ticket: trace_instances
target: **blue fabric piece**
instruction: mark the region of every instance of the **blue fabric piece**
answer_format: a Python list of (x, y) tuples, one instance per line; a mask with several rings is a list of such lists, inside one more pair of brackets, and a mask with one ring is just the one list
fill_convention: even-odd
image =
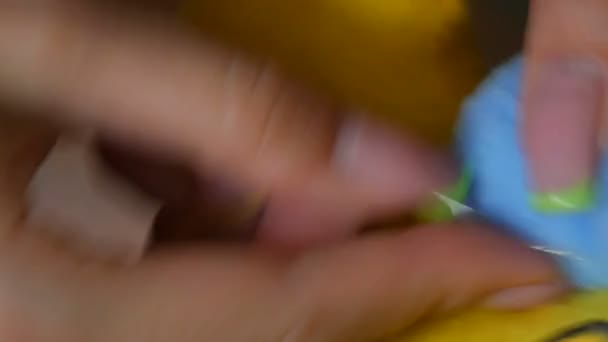
[(598, 171), (598, 195), (597, 204), (587, 211), (573, 214), (544, 214), (537, 211), (531, 206), (528, 166), (523, 154), (521, 132), (521, 94), (523, 59), (518, 57), (495, 71), (465, 103), (457, 135), (458, 153), (472, 174), (473, 183), (468, 204), (479, 214), (499, 224), (526, 241), (531, 245), (568, 254), (557, 258), (566, 274), (579, 286), (585, 288), (608, 287), (608, 200), (607, 196), (608, 182), (608, 158), (603, 158)]

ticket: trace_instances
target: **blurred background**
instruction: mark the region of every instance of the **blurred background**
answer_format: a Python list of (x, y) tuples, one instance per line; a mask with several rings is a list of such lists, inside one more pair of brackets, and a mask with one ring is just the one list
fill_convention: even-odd
[(339, 98), (367, 109), (438, 144), (447, 144), (462, 99), (471, 92), (491, 67), (520, 50), (526, 19), (528, 0), (250, 0), (227, 0), (219, 1), (191, 0), (185, 14), (204, 30), (232, 43), (247, 47), (259, 55), (274, 57), (289, 71), (315, 86)]

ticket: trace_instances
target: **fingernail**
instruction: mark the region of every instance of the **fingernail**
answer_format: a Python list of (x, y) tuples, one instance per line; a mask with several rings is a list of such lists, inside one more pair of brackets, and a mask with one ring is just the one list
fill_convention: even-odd
[(363, 190), (369, 195), (384, 199), (404, 201), (416, 201), (435, 190), (443, 184), (451, 184), (456, 177), (451, 161), (416, 140), (404, 136), (394, 129), (371, 122), (364, 117), (357, 117), (349, 116), (339, 132), (334, 155), (334, 161), (339, 174), (349, 180), (359, 190)]
[(490, 309), (509, 310), (518, 310), (530, 308), (558, 298), (566, 293), (570, 290), (571, 287), (561, 282), (556, 283), (525, 286), (508, 289), (498, 293), (488, 298), (483, 304), (483, 306)]
[(466, 168), (461, 174), (456, 183), (452, 186), (443, 191), (433, 193), (433, 198), (421, 206), (416, 213), (417, 218), (423, 222), (444, 222), (449, 221), (461, 215), (464, 215), (472, 211), (465, 203), (469, 193), (472, 179), (469, 171)]
[(600, 69), (591, 63), (569, 61), (553, 64), (540, 71), (538, 78), (532, 83), (527, 94), (524, 120), (526, 151), (531, 170), (533, 191), (531, 202), (539, 212), (560, 213), (582, 211), (593, 205), (594, 200), (593, 181), (598, 150), (598, 125), (603, 99), (603, 77)]

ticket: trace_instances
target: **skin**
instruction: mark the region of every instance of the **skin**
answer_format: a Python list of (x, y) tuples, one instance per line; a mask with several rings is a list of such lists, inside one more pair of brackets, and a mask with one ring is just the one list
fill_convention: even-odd
[(525, 78), (524, 121), (524, 143), (530, 162), (535, 190), (543, 192), (558, 192), (594, 178), (599, 151), (605, 146), (605, 121), (608, 99), (605, 95), (608, 52), (608, 0), (533, 0), (531, 4), (532, 10), (526, 50), (528, 61)]
[[(109, 11), (93, 11), (78, 2), (41, 1), (31, 4), (0, 5), (0, 90), (14, 109), (5, 109), (0, 128), (0, 285), (0, 340), (45, 342), (98, 341), (358, 341), (389, 334), (424, 319), (476, 304), (501, 309), (521, 309), (562, 295), (568, 288), (550, 259), (477, 222), (431, 225), (354, 237), (353, 233), (366, 221), (416, 207), (432, 191), (452, 183), (455, 172), (449, 159), (419, 142), (359, 116), (293, 84), (266, 64), (250, 61), (241, 54), (192, 37), (177, 29)], [(174, 156), (189, 163), (196, 172), (225, 175), (236, 188), (269, 194), (269, 209), (256, 238), (259, 243), (222, 245), (208, 243), (192, 247), (174, 247), (152, 252), (138, 265), (125, 269), (80, 257), (71, 250), (70, 242), (31, 234), (23, 229), (23, 192), (32, 173), (55, 137), (43, 120), (61, 124), (89, 124), (120, 142)], [(267, 246), (300, 247), (297, 252), (287, 256)]]

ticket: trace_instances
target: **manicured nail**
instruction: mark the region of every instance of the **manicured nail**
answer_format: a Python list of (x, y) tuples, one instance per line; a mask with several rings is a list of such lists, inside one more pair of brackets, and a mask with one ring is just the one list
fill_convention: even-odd
[(532, 79), (526, 97), (525, 105), (524, 126), (525, 147), (530, 168), (532, 183), (532, 203), (538, 211), (552, 213), (563, 213), (581, 211), (593, 205), (594, 200), (593, 181), (597, 158), (599, 153), (598, 144), (600, 113), (603, 103), (603, 92), (604, 84), (601, 70), (592, 63), (578, 62), (561, 62), (546, 67), (539, 71), (538, 77)]
[(542, 304), (551, 300), (556, 299), (565, 294), (571, 289), (571, 287), (561, 282), (556, 283), (526, 286), (507, 289), (492, 296), (483, 302), (483, 306), (490, 309), (509, 310), (520, 310), (530, 308)]
[(349, 180), (356, 190), (364, 192), (368, 198), (374, 197), (389, 203), (402, 203), (410, 205), (438, 188), (439, 184), (451, 184), (455, 178), (452, 161), (420, 142), (401, 134), (395, 129), (371, 122), (364, 116), (359, 117), (349, 116), (341, 128), (338, 135), (334, 156), (335, 166), (340, 175)]
[(469, 171), (465, 169), (456, 183), (451, 187), (443, 191), (433, 193), (433, 198), (422, 206), (417, 212), (417, 218), (424, 222), (442, 222), (449, 221), (461, 215), (471, 212), (471, 208), (465, 205), (470, 190), (472, 179)]
[(532, 195), (533, 206), (539, 211), (544, 213), (555, 214), (570, 212), (580, 212), (592, 206), (595, 198), (595, 184), (589, 181), (585, 181), (571, 188), (555, 192), (537, 193)]

